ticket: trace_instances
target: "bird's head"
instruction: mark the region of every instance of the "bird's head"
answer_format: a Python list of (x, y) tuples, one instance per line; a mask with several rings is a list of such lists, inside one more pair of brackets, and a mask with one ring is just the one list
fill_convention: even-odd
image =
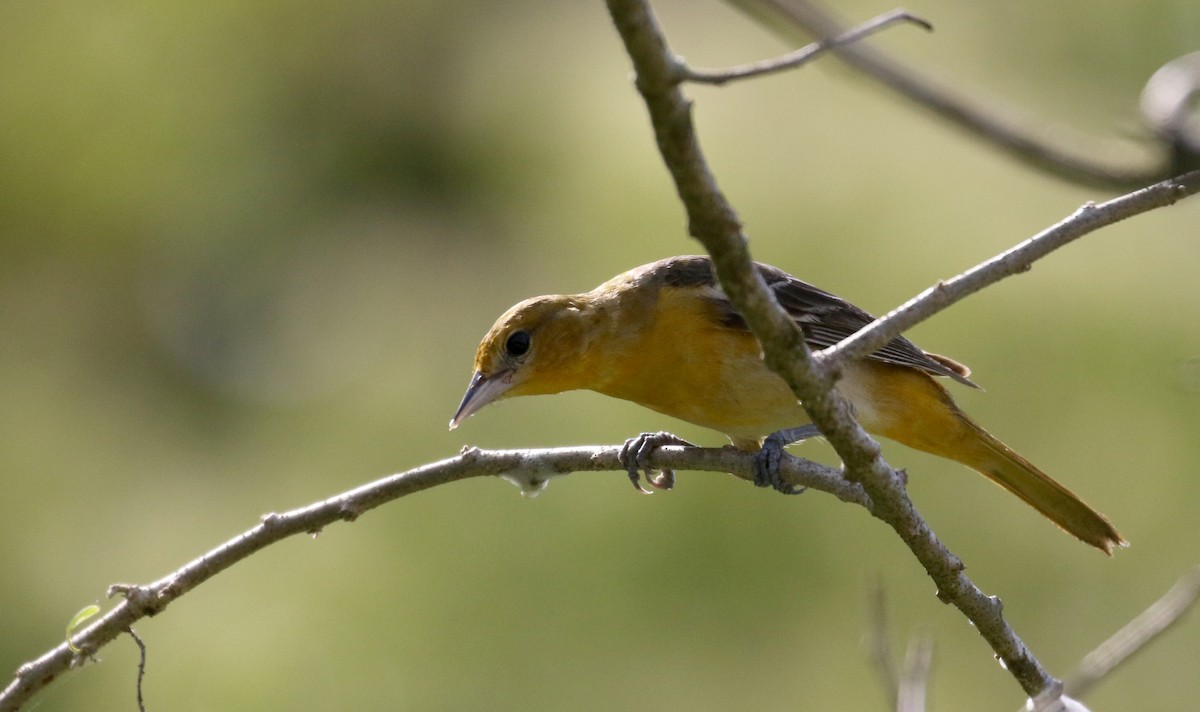
[(511, 396), (556, 393), (590, 386), (584, 379), (583, 359), (595, 330), (590, 328), (592, 315), (587, 300), (577, 295), (550, 295), (528, 299), (513, 306), (498, 319), (481, 341), (476, 353), (472, 380), (450, 424), (451, 429), (488, 404)]

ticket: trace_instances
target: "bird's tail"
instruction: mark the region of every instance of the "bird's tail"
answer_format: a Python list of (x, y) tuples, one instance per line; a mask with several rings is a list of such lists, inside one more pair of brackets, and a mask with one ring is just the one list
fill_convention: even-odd
[(869, 392), (870, 398), (851, 399), (866, 429), (920, 450), (959, 462), (981, 473), (1027, 503), (1071, 535), (1111, 555), (1114, 547), (1127, 544), (1108, 520), (1064, 486), (1053, 479), (983, 429), (958, 408), (946, 390), (929, 375), (910, 368), (865, 361), (854, 371), (847, 370), (846, 380), (855, 388), (850, 393)]
[(1115, 546), (1124, 546), (1128, 544), (1106, 518), (1083, 501), (1066, 487), (1052, 478), (958, 411), (955, 414), (970, 434), (967, 439), (971, 444), (948, 456), (959, 461), (984, 475), (1021, 499), (1045, 516), (1066, 532), (1110, 555)]

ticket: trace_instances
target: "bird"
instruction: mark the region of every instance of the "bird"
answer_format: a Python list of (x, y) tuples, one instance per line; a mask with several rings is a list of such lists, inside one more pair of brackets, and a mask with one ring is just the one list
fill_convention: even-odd
[[(652, 410), (725, 434), (737, 449), (778, 457), (783, 444), (818, 433), (786, 382), (764, 363), (760, 344), (720, 286), (708, 256), (674, 256), (628, 270), (581, 294), (536, 296), (517, 303), (499, 317), (480, 342), (474, 358), (474, 375), (449, 425), (452, 430), (489, 403), (513, 397), (587, 390), (636, 403)], [(900, 335), (869, 356), (846, 364), (835, 387), (848, 402), (856, 419), (867, 432), (968, 466), (1018, 497), (1066, 532), (1107, 554), (1128, 543), (1103, 515), (988, 432), (960, 409), (938, 377), (976, 388), (967, 367), (950, 358), (926, 352)], [(755, 269), (814, 350), (834, 345), (873, 321), (873, 316), (847, 301), (767, 264), (753, 263)], [(637, 486), (637, 455), (666, 442), (691, 444), (660, 432), (629, 439), (622, 457), (631, 456), (630, 474)], [(759, 485), (781, 483), (755, 475)], [(651, 484), (666, 488), (672, 480), (651, 480)]]

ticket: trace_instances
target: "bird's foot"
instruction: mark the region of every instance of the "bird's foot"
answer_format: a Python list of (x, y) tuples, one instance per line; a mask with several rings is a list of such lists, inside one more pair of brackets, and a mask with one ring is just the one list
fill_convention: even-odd
[(774, 432), (765, 439), (761, 448), (754, 458), (754, 482), (756, 486), (770, 487), (783, 494), (801, 494), (807, 489), (802, 486), (796, 486), (781, 480), (779, 471), (781, 462), (786, 454), (785, 449), (786, 445), (820, 435), (819, 430), (812, 424)]
[(694, 447), (693, 444), (667, 432), (656, 432), (654, 433), (643, 433), (626, 441), (619, 454), (620, 461), (625, 467), (633, 486), (640, 492), (648, 494), (652, 492), (641, 485), (641, 473), (644, 472), (647, 484), (656, 489), (667, 490), (673, 487), (675, 480), (674, 470), (664, 469), (656, 472), (650, 466), (648, 460), (651, 453), (657, 448), (668, 445)]

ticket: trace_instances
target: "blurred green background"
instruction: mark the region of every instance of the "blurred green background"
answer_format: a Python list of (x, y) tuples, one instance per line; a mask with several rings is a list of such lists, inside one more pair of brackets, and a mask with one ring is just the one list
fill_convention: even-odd
[[(0, 669), (8, 671), (61, 641), (66, 621), (115, 582), (154, 580), (253, 524), (261, 513), (303, 505), (378, 477), (454, 454), (466, 443), (495, 448), (617, 442), (640, 431), (665, 428), (713, 446), (720, 437), (590, 393), (520, 400), (489, 408), (452, 433), (445, 426), (467, 383), (476, 341), (504, 308), (531, 294), (585, 290), (620, 271), (667, 255), (695, 252), (602, 2), (27, 2), (0, 6)], [(866, 648), (871, 581), (885, 586), (897, 637), (924, 630), (937, 640), (931, 692), (935, 710), (1015, 710), (1019, 692), (963, 617), (935, 600), (932, 584), (885, 526), (821, 493), (786, 499), (719, 474), (685, 473), (674, 493), (637, 497), (620, 473), (569, 476), (531, 502), (503, 481), (472, 480), (399, 501), (350, 524), (269, 548), (136, 626), (150, 648), (145, 692), (152, 710), (267, 710), (886, 709)], [(915, 502), (1052, 671), (1062, 674), (1200, 559), (1200, 202), (1193, 200), (1095, 234), (913, 331), (916, 342), (969, 363), (988, 392), (954, 392), (981, 423), (1104, 511), (1134, 545), (1107, 561), (966, 469), (887, 444), (890, 462), (909, 468)], [(831, 61), (795, 73), (718, 89), (692, 87), (701, 137), (723, 185), (746, 221), (756, 255), (878, 312), (1042, 229), (1103, 192), (1068, 186), (1023, 168), (918, 113)], [(1157, 66), (1200, 45), (1200, 6), (1191, 0), (967, 3), (931, 0), (908, 7), (936, 23), (933, 35), (902, 27), (873, 40), (957, 86), (1098, 135), (1137, 135), (1136, 94)], [(1193, 617), (1094, 693), (1094, 709), (1194, 709), (1200, 694), (1200, 622)], [(788, 49), (723, 3), (655, 3), (675, 48), (699, 67), (753, 60)], [(132, 709), (137, 648), (124, 638), (38, 697), (36, 710)], [(860, 20), (892, 7), (853, 0), (839, 10)], [(827, 446), (810, 443), (798, 453), (831, 462)]]

